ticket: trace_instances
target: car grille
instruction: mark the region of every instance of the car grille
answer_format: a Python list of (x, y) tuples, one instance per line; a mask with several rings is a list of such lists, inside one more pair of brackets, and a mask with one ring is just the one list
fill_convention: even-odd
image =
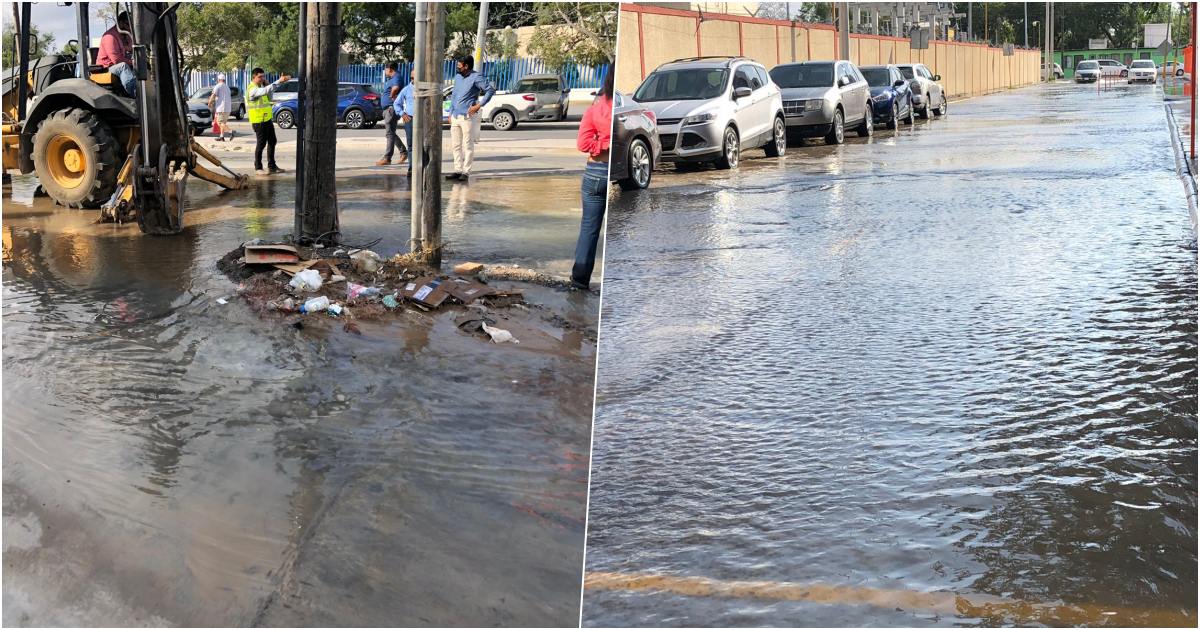
[(682, 121), (682, 118), (657, 118), (657, 126), (670, 126), (678, 124)]
[(805, 100), (791, 100), (789, 101), (784, 101), (783, 106), (784, 112), (786, 116), (797, 116), (803, 114), (805, 107)]
[(198, 115), (202, 117), (206, 117), (211, 115), (211, 111), (208, 109), (198, 109), (194, 111)]
[(660, 134), (660, 140), (663, 151), (671, 151), (675, 149), (677, 134)]

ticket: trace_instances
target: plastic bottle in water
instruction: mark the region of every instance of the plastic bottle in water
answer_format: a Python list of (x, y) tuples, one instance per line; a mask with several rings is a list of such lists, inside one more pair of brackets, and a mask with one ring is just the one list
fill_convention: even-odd
[(324, 312), (330, 305), (330, 301), (328, 297), (324, 296), (318, 296), (305, 301), (300, 308), (300, 313)]

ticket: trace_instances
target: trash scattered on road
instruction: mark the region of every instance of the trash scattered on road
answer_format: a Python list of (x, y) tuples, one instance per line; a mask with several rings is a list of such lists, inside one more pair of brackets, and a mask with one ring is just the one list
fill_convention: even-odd
[(326, 310), (330, 315), (335, 316), (341, 316), (345, 310), (344, 307), (336, 303), (330, 303)]
[(315, 292), (319, 290), (323, 282), (319, 271), (311, 269), (306, 269), (295, 274), (289, 283), (288, 286), (296, 290), (304, 292)]
[(221, 305), (225, 305), (228, 304), (228, 300), (226, 298), (222, 297), (221, 298), (217, 298), (216, 302)]
[(454, 273), (462, 275), (472, 275), (478, 273), (484, 269), (484, 265), (473, 262), (466, 262), (455, 266), (453, 269)]
[(383, 306), (389, 309), (395, 309), (399, 307), (399, 303), (395, 295), (391, 294), (382, 297), (382, 302)]
[(485, 322), (482, 322), (482, 330), (490, 336), (493, 342), (498, 344), (508, 342), (519, 344), (519, 341), (507, 330), (497, 328), (490, 326)]
[(350, 257), (353, 262), (354, 268), (361, 273), (375, 273), (381, 266), (382, 260), (378, 254), (370, 250), (363, 249), (351, 252)]
[(297, 263), (300, 259), (299, 253), (295, 246), (284, 244), (268, 244), (248, 242), (243, 247), (246, 264)]
[(327, 296), (319, 296), (310, 299), (303, 303), (299, 309), (300, 313), (309, 313), (325, 311), (330, 307), (331, 302)]
[(351, 282), (347, 282), (346, 295), (348, 301), (362, 297), (371, 297), (380, 295), (381, 291), (378, 287), (370, 287)]

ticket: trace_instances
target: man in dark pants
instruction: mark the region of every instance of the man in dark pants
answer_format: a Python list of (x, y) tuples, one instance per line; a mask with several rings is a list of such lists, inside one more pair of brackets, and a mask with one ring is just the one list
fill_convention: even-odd
[(393, 109), (393, 105), (400, 91), (400, 79), (395, 62), (388, 62), (385, 67), (384, 74), (386, 81), (383, 88), (382, 101), (384, 126), (386, 142), (385, 154), (375, 165), (382, 166), (390, 164), (396, 147), (398, 144), (400, 155), (396, 163), (404, 163), (408, 158), (406, 146), (400, 139), (397, 132), (398, 122), (398, 117)]
[(276, 135), (273, 120), (273, 106), (271, 102), (271, 96), (280, 85), (290, 79), (290, 75), (284, 74), (275, 82), (268, 85), (264, 71), (260, 66), (252, 70), (251, 82), (253, 86), (247, 96), (248, 117), (256, 136), (255, 159), (255, 173), (264, 176), (268, 171), (263, 169), (262, 155), (265, 147), (267, 151), (269, 173), (280, 173), (284, 170), (279, 168), (275, 160)]
[[(399, 93), (391, 109), (397, 114), (404, 127), (408, 147), (410, 151), (414, 149), (413, 140), (413, 118), (416, 103), (414, 94), (415, 70), (410, 73), (409, 82)], [(407, 173), (411, 178), (412, 170), (412, 161), (409, 160)]]

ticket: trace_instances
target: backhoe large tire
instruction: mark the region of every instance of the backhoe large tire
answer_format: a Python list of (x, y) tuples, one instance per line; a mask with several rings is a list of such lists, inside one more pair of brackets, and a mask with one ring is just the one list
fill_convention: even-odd
[(32, 157), (39, 182), (45, 191), (59, 204), (73, 208), (98, 208), (111, 197), (116, 188), (119, 171), (122, 165), (119, 147), (111, 128), (88, 110), (77, 108), (67, 108), (53, 113), (41, 123), (34, 137)]

